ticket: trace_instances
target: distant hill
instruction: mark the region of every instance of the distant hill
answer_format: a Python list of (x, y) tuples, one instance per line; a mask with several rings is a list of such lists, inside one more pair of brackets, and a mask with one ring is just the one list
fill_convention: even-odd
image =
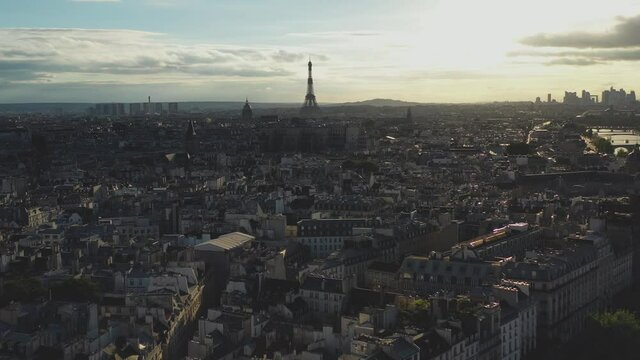
[(373, 99), (355, 102), (351, 102), (340, 104), (338, 105), (349, 106), (367, 106), (388, 107), (404, 107), (411, 106), (422, 105), (422, 103), (413, 102), (409, 102), (400, 100), (388, 99), (377, 98)]

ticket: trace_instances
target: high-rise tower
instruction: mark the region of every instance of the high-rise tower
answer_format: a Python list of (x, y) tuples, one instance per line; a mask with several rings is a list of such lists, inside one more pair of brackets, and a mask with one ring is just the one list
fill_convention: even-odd
[(243, 108), (242, 110), (242, 114), (241, 116), (243, 121), (251, 121), (253, 117), (253, 114), (252, 109), (248, 101), (248, 98), (247, 98)]
[(312, 71), (312, 63), (309, 59), (308, 66), (308, 72), (307, 91), (304, 103), (301, 109), (301, 114), (306, 115), (312, 115), (318, 113), (319, 109), (314, 92), (313, 84)]

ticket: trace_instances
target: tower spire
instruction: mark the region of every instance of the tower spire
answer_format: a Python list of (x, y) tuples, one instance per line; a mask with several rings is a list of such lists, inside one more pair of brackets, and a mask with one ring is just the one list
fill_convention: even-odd
[(314, 92), (312, 73), (312, 63), (309, 55), (308, 68), (307, 93), (306, 94), (304, 103), (301, 109), (301, 113), (306, 115), (318, 113), (319, 109)]

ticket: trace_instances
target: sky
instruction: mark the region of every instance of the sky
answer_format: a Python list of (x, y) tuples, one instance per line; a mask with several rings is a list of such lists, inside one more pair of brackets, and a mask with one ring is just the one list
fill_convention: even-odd
[(580, 92), (583, 88), (596, 94), (611, 86), (634, 91), (640, 79), (640, 0), (531, 0), (321, 0), (1, 0), (0, 5), (0, 103), (29, 102), (141, 102), (150, 95), (154, 101), (242, 101), (246, 97), (255, 102), (301, 102), (305, 96), (308, 57), (313, 61), (315, 90), (319, 104), (386, 98), (422, 102), (470, 102), (534, 100), (537, 95), (546, 100), (547, 92), (560, 101), (565, 90)]

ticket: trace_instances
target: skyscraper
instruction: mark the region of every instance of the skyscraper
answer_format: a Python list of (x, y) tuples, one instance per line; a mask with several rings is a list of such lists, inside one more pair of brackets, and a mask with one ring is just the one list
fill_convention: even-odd
[(635, 91), (628, 93), (622, 88), (618, 90), (612, 87), (609, 89), (603, 91), (601, 101), (602, 99), (602, 104), (611, 106), (613, 105), (618, 106), (631, 105), (635, 104)]
[(627, 95), (627, 103), (631, 105), (635, 104), (636, 100), (636, 96), (635, 91), (630, 91)]
[(125, 108), (123, 103), (103, 103), (101, 104), (96, 104), (94, 108), (94, 115), (99, 116), (121, 116), (125, 114)]
[(312, 73), (312, 63), (309, 59), (308, 66), (308, 71), (307, 92), (305, 98), (305, 100), (300, 112), (304, 115), (313, 115), (318, 113), (319, 109), (314, 92)]

